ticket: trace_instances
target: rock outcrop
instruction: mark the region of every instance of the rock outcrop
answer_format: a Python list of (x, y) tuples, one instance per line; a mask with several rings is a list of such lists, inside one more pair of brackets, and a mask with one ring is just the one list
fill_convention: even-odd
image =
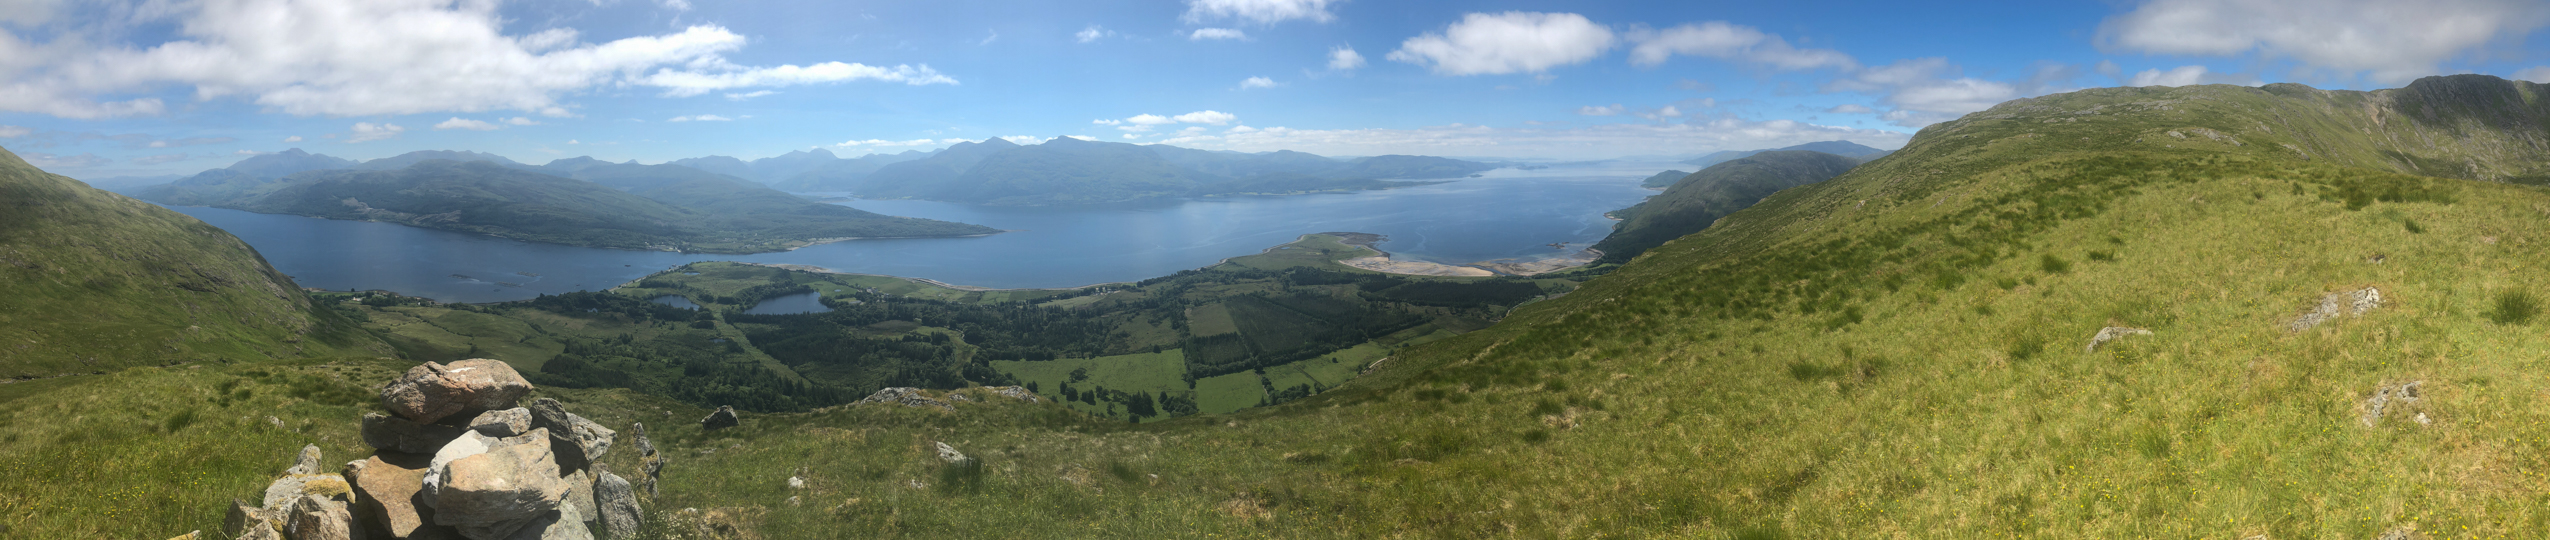
[(2128, 336), (2143, 335), (2153, 335), (2148, 329), (2125, 327), (2105, 327), (2095, 334), (2085, 349), (2085, 352), (2094, 352), (2102, 345), (2111, 341)]
[(534, 387), (503, 361), (484, 359), (460, 360), (447, 365), (429, 362), (418, 365), (387, 385), (380, 393), (382, 404), (394, 414), (422, 423), (429, 423), (468, 409), (493, 410), (510, 408)]
[(2372, 286), (2357, 291), (2325, 294), (2315, 308), (2299, 317), (2287, 325), (2288, 331), (2299, 332), (2310, 329), (2327, 321), (2343, 315), (2361, 316), (2373, 309), (2380, 307), (2384, 301), (2380, 291)]
[[(586, 522), (596, 522), (615, 538), (633, 538), (644, 518), (628, 481), (588, 465), (610, 449), (617, 434), (545, 397), (520, 408), (517, 403), (534, 388), (510, 367), (493, 360), (467, 360), (446, 365), (421, 364), (381, 389), (380, 400), (390, 414), (368, 413), (362, 420), (363, 440), (378, 451), (371, 457), (345, 464), (342, 474), (322, 473), (323, 456), (315, 445), (306, 447), (254, 505), (235, 500), (223, 529), (231, 538), (278, 540), (584, 540), (596, 538)], [(640, 443), (653, 471), (662, 465), (639, 425)]]
[(736, 427), (740, 425), (739, 418), (731, 406), (723, 406), (700, 421), (703, 430), (712, 430)]
[(919, 389), (910, 387), (891, 387), (880, 390), (852, 405), (883, 404), (896, 404), (919, 408), (925, 407), (954, 412), (954, 408), (949, 403), (929, 397)]

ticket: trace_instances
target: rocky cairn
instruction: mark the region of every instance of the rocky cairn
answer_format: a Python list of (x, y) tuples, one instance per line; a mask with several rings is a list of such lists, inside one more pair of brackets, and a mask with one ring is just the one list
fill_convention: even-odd
[[(534, 387), (501, 360), (473, 359), (444, 364), (424, 363), (381, 389), (381, 402), (392, 414), (368, 413), (361, 421), (362, 438), (378, 451), (368, 458), (347, 463), (339, 474), (322, 473), (320, 449), (305, 446), (296, 463), (269, 487), (257, 506), (235, 500), (224, 529), (232, 538), (264, 540), (576, 540), (634, 537), (642, 525), (642, 512), (630, 483), (595, 464), (612, 446), (617, 433), (565, 410), (559, 402), (545, 398), (519, 403)], [(640, 427), (639, 444), (651, 451)]]

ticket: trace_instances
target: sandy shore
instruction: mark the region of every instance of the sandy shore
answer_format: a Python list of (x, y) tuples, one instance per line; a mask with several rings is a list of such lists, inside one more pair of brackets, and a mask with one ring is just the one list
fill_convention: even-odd
[(1528, 276), (1571, 269), (1589, 264), (1601, 257), (1601, 252), (1588, 248), (1569, 255), (1534, 259), (1503, 259), (1473, 263), (1474, 266), (1486, 268), (1505, 275)]
[(1484, 269), (1419, 261), (1398, 261), (1383, 255), (1342, 260), (1338, 262), (1356, 268), (1386, 273), (1410, 275), (1473, 277), (1495, 276), (1495, 272)]

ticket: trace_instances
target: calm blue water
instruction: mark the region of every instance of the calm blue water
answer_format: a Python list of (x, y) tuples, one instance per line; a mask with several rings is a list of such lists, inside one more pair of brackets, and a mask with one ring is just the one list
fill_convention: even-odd
[(849, 205), (879, 213), (973, 223), (1013, 231), (980, 238), (871, 240), (831, 243), (785, 252), (744, 255), (688, 254), (617, 250), (541, 244), (380, 223), (332, 220), (198, 207), (172, 208), (232, 232), (259, 250), (269, 262), (304, 286), (338, 290), (380, 289), (445, 301), (488, 302), (611, 287), (684, 263), (714, 260), (804, 264), (848, 272), (927, 278), (955, 284), (1002, 288), (1065, 287), (1143, 279), (1210, 265), (1225, 258), (1256, 253), (1311, 232), (1346, 231), (1388, 235), (1381, 248), (1401, 258), (1453, 263), (1558, 254), (1546, 244), (1571, 241), (1570, 252), (1600, 239), (1611, 227), (1603, 212), (1628, 206), (1655, 192), (1639, 188), (1636, 182), (1673, 164), (1620, 164), (1597, 168), (1492, 171), (1486, 177), (1421, 187), (1352, 193), (1194, 200), (1095, 208), (1014, 208), (921, 201), (855, 201)]

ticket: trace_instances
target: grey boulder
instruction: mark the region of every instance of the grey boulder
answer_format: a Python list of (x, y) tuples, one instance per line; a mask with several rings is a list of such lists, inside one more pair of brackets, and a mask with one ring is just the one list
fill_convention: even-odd
[(383, 388), (380, 395), (383, 405), (395, 414), (422, 423), (431, 423), (465, 410), (494, 410), (511, 408), (534, 387), (509, 365), (501, 361), (485, 359), (470, 359), (443, 365), (429, 362), (416, 366)]

